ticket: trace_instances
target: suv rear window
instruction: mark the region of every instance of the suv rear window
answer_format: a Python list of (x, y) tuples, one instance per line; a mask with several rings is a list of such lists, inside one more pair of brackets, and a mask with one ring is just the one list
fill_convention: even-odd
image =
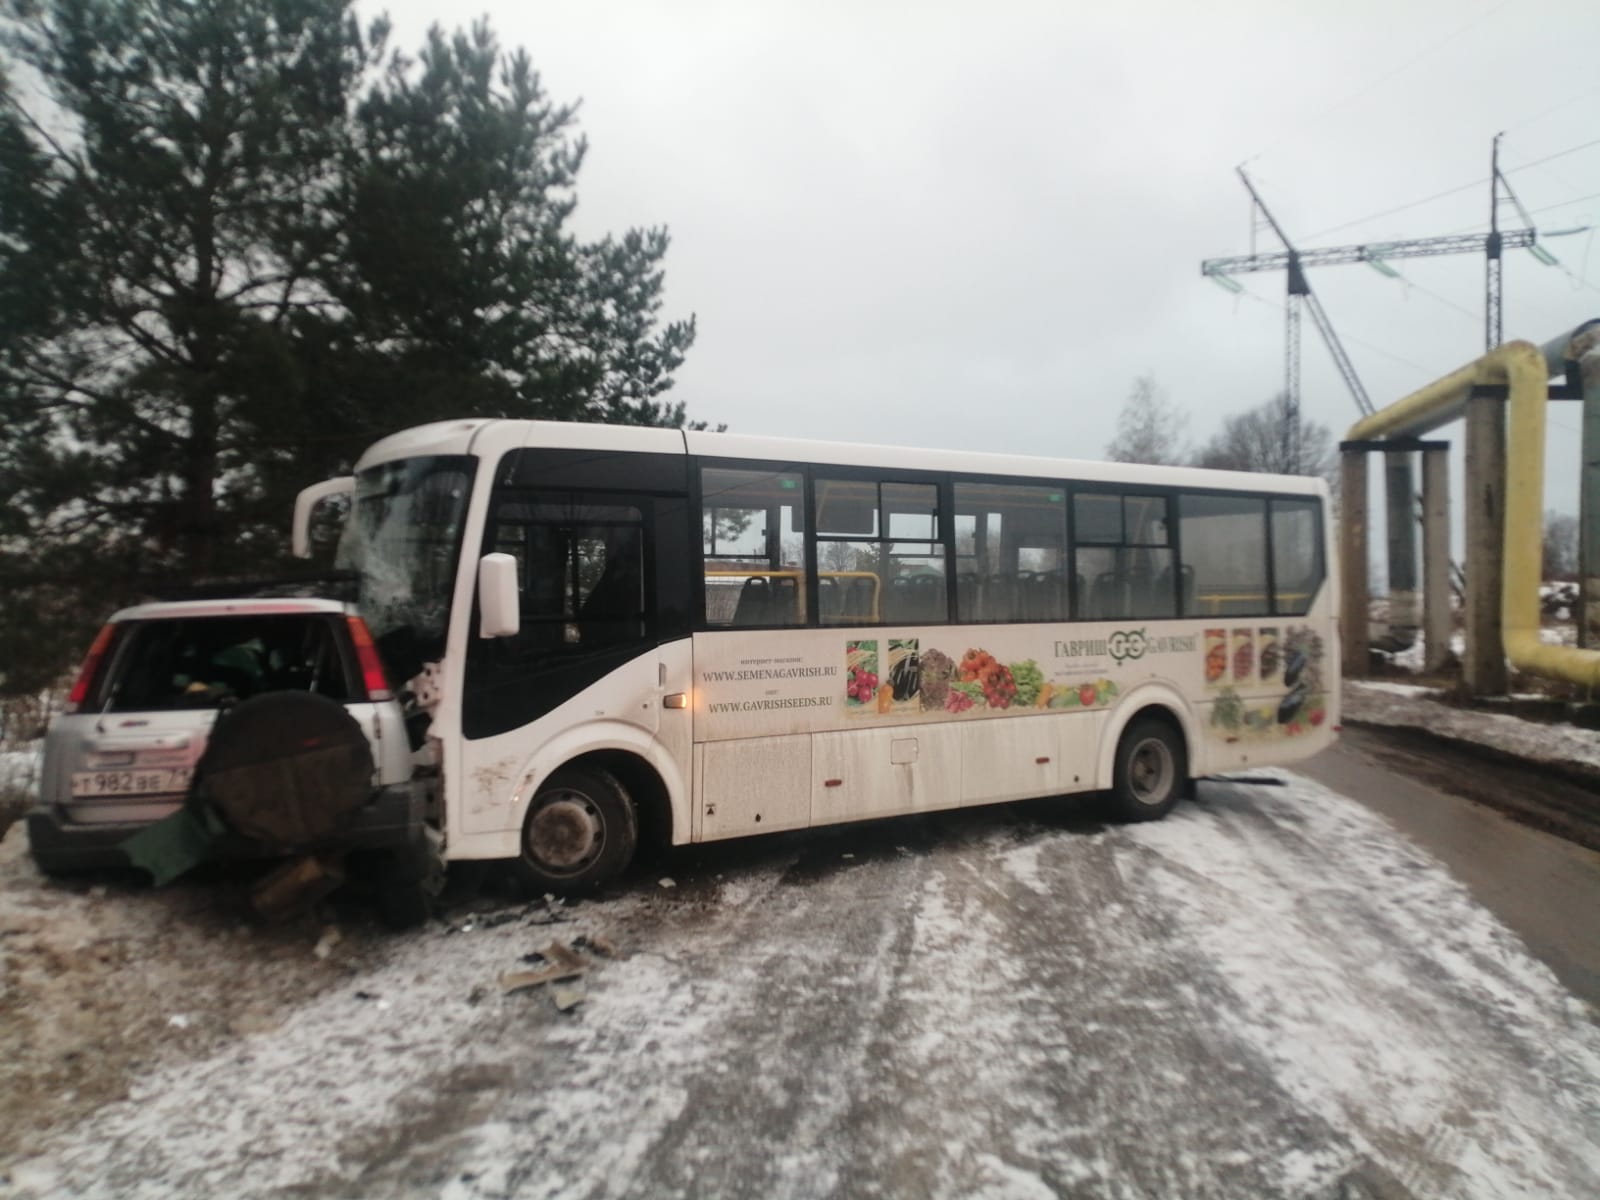
[(343, 621), (323, 614), (276, 614), (141, 620), (128, 622), (119, 631), (108, 669), (97, 683), (95, 709), (112, 712), (209, 708), (264, 692), (290, 690), (312, 692), (343, 703), (356, 698)]

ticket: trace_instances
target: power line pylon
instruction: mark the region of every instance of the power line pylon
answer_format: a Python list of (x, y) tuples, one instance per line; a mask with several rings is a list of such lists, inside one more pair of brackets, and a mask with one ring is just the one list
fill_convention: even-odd
[[(1237, 170), (1251, 196), (1253, 211), (1258, 208), (1286, 248), (1281, 252), (1207, 259), (1201, 263), (1202, 274), (1236, 291), (1229, 276), (1271, 270), (1288, 270), (1289, 310), (1297, 308), (1296, 296), (1303, 296), (1362, 413), (1371, 413), (1371, 407), (1327, 319), (1304, 278), (1308, 267), (1362, 262), (1391, 277), (1399, 277), (1387, 260), (1468, 253), (1484, 253), (1486, 262), (1485, 301), (1485, 349), (1494, 349), (1502, 341), (1502, 259), (1504, 250), (1524, 248), (1547, 265), (1556, 261), (1539, 243), (1533, 221), (1498, 166), (1498, 144), (1502, 133), (1492, 141), (1490, 224), (1489, 233), (1448, 235), (1302, 250), (1294, 248), (1273, 218), (1242, 167)], [(1512, 203), (1525, 227), (1502, 232), (1497, 215), (1503, 201)], [(1298, 364), (1298, 319), (1291, 315), (1287, 360)]]
[(1323, 306), (1312, 289), (1304, 267), (1321, 259), (1322, 251), (1302, 252), (1296, 248), (1275, 218), (1241, 165), (1237, 171), (1252, 199), (1252, 212), (1258, 211), (1285, 248), (1281, 253), (1250, 255), (1232, 258), (1206, 260), (1202, 265), (1202, 273), (1235, 290), (1239, 288), (1226, 276), (1248, 272), (1281, 269), (1287, 270), (1285, 382), (1284, 468), (1295, 473), (1300, 469), (1301, 441), (1301, 395), (1300, 378), (1302, 309), (1309, 311), (1315, 326), (1363, 415), (1375, 411), (1353, 364), (1337, 336)]

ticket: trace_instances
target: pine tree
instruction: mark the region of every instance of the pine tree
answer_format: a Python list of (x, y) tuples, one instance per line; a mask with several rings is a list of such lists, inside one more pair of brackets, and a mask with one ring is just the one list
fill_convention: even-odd
[(0, 690), (27, 690), (52, 677), (108, 605), (179, 580), (263, 570), (282, 559), (292, 495), (301, 485), (340, 472), (376, 437), (414, 422), (475, 414), (682, 424), (684, 409), (662, 398), (694, 337), (693, 319), (657, 328), (668, 236), (659, 228), (583, 243), (566, 230), (584, 150), (572, 108), (551, 103), (524, 53), (503, 53), (486, 24), (452, 36), (434, 29), (416, 61), (389, 50), (386, 23), (358, 24), (350, 0), (0, 0), (0, 322), (0, 492), (10, 498), (0, 525)]

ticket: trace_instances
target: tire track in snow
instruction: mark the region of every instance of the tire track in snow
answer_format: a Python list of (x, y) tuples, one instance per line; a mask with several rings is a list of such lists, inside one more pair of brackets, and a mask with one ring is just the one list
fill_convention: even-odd
[[(1159, 824), (1095, 832), (1058, 824), (1042, 804), (888, 826), (918, 848), (795, 872), (756, 851), (722, 884), (643, 890), (575, 910), (578, 920), (555, 931), (507, 927), (399, 944), (386, 967), (352, 985), (386, 997), (387, 1012), (342, 994), (305, 1005), (279, 1034), (258, 1036), (190, 1069), (141, 1079), (134, 1097), (61, 1137), (31, 1177), (51, 1195), (568, 1197), (750, 1195), (1195, 1197), (1600, 1195), (1600, 1035), (1548, 973), (1437, 865), (1356, 804), (1295, 779), (1289, 788), (1206, 785), (1208, 798)], [(552, 936), (604, 930), (634, 954), (593, 971), (587, 1004), (568, 1020), (539, 997), (466, 995)], [(884, 838), (865, 833), (801, 843), (812, 858)]]
[[(924, 869), (914, 857), (867, 864), (801, 887), (777, 886), (772, 878), (732, 885), (744, 903), (715, 920), (669, 920), (648, 951), (609, 968), (592, 993), (582, 1021), (555, 1029), (525, 1073), (531, 1085), (505, 1097), (494, 1119), (457, 1150), (462, 1170), (439, 1194), (452, 1197), (684, 1196), (745, 1194), (777, 1197), (826, 1195), (845, 1185), (844, 1168), (853, 1161), (851, 1110), (874, 1058), (877, 1023), (872, 1019), (894, 985), (907, 927), (902, 883)], [(404, 1164), (374, 1194), (411, 1195)], [(519, 1050), (508, 1038), (501, 1051), (517, 1057)]]
[[(1266, 1063), (1221, 1029), (1212, 1014), (1221, 997), (1204, 960), (1178, 938), (1163, 913), (1131, 902), (1116, 854), (1125, 832), (1073, 838), (1047, 826), (994, 840), (929, 882), (913, 956), (918, 972), (889, 1014), (899, 1031), (885, 1090), (903, 1096), (900, 1117), (880, 1124), (878, 1157), (903, 1166), (896, 1183), (910, 1175), (912, 1186), (882, 1189), (883, 1194), (943, 1196), (1062, 1194), (1133, 1196), (1284, 1195), (1285, 1180), (1320, 1158), (1325, 1172), (1348, 1154), (1339, 1137), (1275, 1086)], [(1198, 1088), (1207, 1090), (1208, 1104), (1194, 1103)]]
[(1228, 979), (1240, 1006), (1222, 1014), (1234, 1035), (1273, 1062), (1276, 1076), (1301, 1105), (1348, 1133), (1365, 1157), (1420, 1196), (1600, 1195), (1600, 1034), (1544, 966), (1439, 866), (1360, 805), (1291, 776), (1287, 789), (1212, 787), (1211, 802), (1162, 825), (1133, 830), (1128, 854), (1152, 896)]

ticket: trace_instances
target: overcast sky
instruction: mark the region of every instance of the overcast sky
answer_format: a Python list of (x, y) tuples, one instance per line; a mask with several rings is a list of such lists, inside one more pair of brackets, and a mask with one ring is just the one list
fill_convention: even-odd
[[(1250, 204), (1234, 168), (1243, 162), (1286, 230), (1304, 247), (1485, 229), (1491, 138), (1503, 130), (1502, 165), (1541, 231), (1600, 224), (1600, 3), (1595, 0), (1159, 0), (1142, 3), (915, 2), (702, 3), (685, 0), (491, 0), (474, 8), (401, 0), (366, 8), (391, 12), (400, 46), (416, 47), (428, 22), (459, 23), (485, 13), (506, 44), (526, 47), (556, 101), (581, 100), (580, 123), (592, 146), (580, 184), (579, 232), (668, 225), (667, 316), (697, 315), (700, 334), (674, 389), (692, 415), (748, 432), (1100, 458), (1134, 377), (1148, 371), (1187, 412), (1193, 440), (1209, 438), (1225, 415), (1265, 400), (1283, 386), (1283, 275), (1249, 275), (1238, 298), (1199, 276), (1201, 259), (1250, 250)], [(1469, 255), (1398, 263), (1404, 283), (1359, 265), (1320, 269), (1311, 279), (1379, 408), (1483, 353), (1483, 258)], [(1600, 311), (1600, 250), (1592, 231), (1550, 240), (1559, 268), (1514, 251), (1505, 262), (1505, 335), (1543, 342)], [(1342, 435), (1358, 411), (1307, 321), (1303, 383), (1305, 413)], [(1577, 411), (1552, 412), (1552, 427), (1574, 465)]]

